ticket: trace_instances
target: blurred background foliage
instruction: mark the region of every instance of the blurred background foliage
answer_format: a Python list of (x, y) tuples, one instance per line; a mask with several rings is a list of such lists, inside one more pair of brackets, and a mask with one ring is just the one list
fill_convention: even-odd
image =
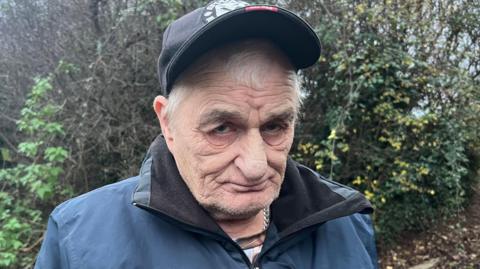
[[(480, 2), (465, 0), (385, 0), (379, 1), (329, 0), (268, 1), (289, 7), (305, 18), (315, 28), (322, 42), (323, 54), (316, 65), (302, 73), (306, 97), (302, 122), (298, 127), (293, 156), (326, 176), (361, 190), (374, 203), (377, 238), (382, 244), (394, 242), (403, 232), (423, 230), (434, 221), (459, 212), (466, 206), (479, 169), (480, 127)], [(0, 169), (0, 267), (30, 268), (40, 244), (48, 215), (52, 208), (62, 201), (95, 188), (136, 174), (149, 142), (160, 132), (150, 103), (159, 92), (155, 67), (164, 28), (175, 18), (208, 1), (182, 0), (0, 0)]]

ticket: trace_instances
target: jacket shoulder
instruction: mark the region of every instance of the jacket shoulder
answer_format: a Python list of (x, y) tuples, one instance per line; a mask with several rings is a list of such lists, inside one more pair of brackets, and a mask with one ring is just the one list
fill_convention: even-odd
[[(356, 213), (351, 215), (329, 221), (319, 227), (317, 244), (324, 245), (324, 248), (329, 250), (333, 256), (336, 253), (350, 253), (350, 255), (344, 257), (345, 259), (335, 261), (335, 264), (330, 264), (329, 268), (348, 268), (342, 263), (349, 264), (356, 264), (356, 268), (378, 268), (377, 256), (374, 231), (370, 215), (366, 214)], [(317, 255), (324, 255), (322, 252)]]
[(124, 201), (120, 204), (129, 204), (131, 201), (131, 197), (134, 189), (138, 182), (138, 177), (131, 177), (93, 190), (68, 200), (60, 204), (52, 211), (51, 216), (53, 218), (57, 221), (66, 220), (73, 217), (78, 217), (80, 212), (87, 210), (94, 210), (95, 208), (99, 209), (103, 208), (106, 204), (111, 205), (120, 201)]

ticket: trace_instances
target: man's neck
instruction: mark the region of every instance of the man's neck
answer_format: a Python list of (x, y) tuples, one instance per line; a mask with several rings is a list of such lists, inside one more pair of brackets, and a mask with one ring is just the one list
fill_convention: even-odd
[(217, 223), (232, 239), (236, 239), (251, 236), (259, 233), (264, 230), (264, 211), (262, 210), (254, 216), (250, 218), (246, 219), (234, 220), (218, 220)]

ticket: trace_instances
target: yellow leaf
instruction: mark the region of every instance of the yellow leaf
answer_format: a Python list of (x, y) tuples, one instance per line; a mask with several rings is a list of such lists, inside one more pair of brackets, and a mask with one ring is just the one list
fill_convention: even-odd
[(337, 139), (336, 132), (336, 130), (334, 129), (332, 129), (330, 134), (327, 139), (329, 140), (333, 140)]
[(428, 175), (429, 173), (429, 169), (425, 167), (422, 167), (418, 169), (418, 173), (421, 175)]
[(372, 191), (366, 190), (364, 191), (365, 197), (369, 200), (370, 200), (374, 197), (374, 193), (370, 192)]
[(338, 158), (334, 153), (333, 151), (332, 151), (328, 153), (328, 157), (332, 160), (334, 161), (338, 160)]
[(347, 67), (345, 63), (342, 63), (337, 67), (338, 71), (344, 71)]
[(402, 143), (397, 141), (390, 141), (391, 146), (397, 151), (401, 149)]
[(362, 184), (362, 180), (360, 176), (357, 176), (352, 182), (352, 184), (356, 185), (360, 185)]
[(360, 4), (356, 6), (356, 12), (360, 14), (365, 12), (365, 4)]

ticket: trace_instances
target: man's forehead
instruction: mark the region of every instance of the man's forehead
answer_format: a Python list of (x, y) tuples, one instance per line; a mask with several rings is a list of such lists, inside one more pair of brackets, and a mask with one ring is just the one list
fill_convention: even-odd
[(192, 90), (190, 97), (191, 102), (207, 108), (215, 107), (220, 108), (235, 108), (240, 111), (254, 109), (263, 111), (268, 111), (283, 107), (294, 107), (296, 96), (295, 88), (289, 83), (284, 81), (280, 82), (276, 81), (265, 83), (257, 81), (253, 83), (240, 81), (233, 79), (228, 80), (213, 80), (200, 84)]
[(217, 77), (213, 76), (211, 77), (203, 76), (198, 78), (197, 82), (192, 88), (192, 97), (200, 99), (214, 98), (220, 96), (224, 96), (230, 99), (240, 98), (247, 102), (250, 98), (255, 99), (260, 99), (263, 97), (272, 99), (276, 97), (289, 98), (293, 97), (295, 94), (295, 88), (292, 81), (283, 76), (281, 80), (275, 79), (267, 74), (237, 75), (239, 76), (223, 74)]

